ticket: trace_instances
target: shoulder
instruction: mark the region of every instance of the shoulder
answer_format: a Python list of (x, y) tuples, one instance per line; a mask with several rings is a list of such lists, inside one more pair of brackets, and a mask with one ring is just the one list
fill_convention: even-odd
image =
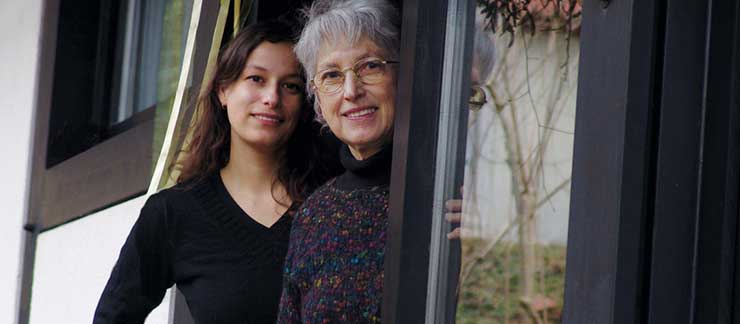
[[(191, 185), (179, 184), (172, 187), (161, 190), (149, 196), (141, 209), (140, 213), (133, 230), (137, 236), (150, 238), (150, 240), (154, 240), (167, 237), (171, 239), (175, 235), (181, 235), (182, 231), (191, 228), (199, 228), (203, 226), (202, 222), (204, 209), (202, 200), (197, 198), (197, 190), (204, 190), (199, 188), (202, 184)], [(166, 233), (170, 234), (162, 236)]]
[(293, 226), (300, 226), (308, 221), (308, 219), (316, 216), (316, 212), (319, 211), (324, 210), (327, 204), (333, 204), (332, 201), (336, 200), (337, 192), (335, 186), (335, 182), (336, 178), (332, 178), (312, 192), (300, 205), (297, 210), (294, 217)]
[(314, 190), (305, 200), (301, 205), (299, 212), (305, 208), (313, 206), (322, 202), (326, 202), (328, 198), (334, 197), (337, 193), (336, 183), (337, 177), (331, 179)]
[(191, 181), (180, 183), (168, 188), (162, 189), (148, 198), (150, 202), (170, 208), (180, 206), (189, 206), (197, 203), (202, 200), (202, 196), (211, 194), (214, 190), (210, 182), (210, 178), (206, 178), (198, 181)]
[(160, 221), (172, 222), (192, 214), (197, 214), (202, 211), (203, 199), (198, 198), (204, 195), (204, 191), (210, 191), (207, 180), (195, 183), (182, 183), (159, 191), (148, 197), (141, 211), (141, 218), (156, 218)]

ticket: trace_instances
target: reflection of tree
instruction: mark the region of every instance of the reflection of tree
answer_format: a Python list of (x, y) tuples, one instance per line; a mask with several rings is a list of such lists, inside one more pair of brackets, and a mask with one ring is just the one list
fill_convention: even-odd
[[(170, 0), (165, 4), (162, 40), (162, 45), (160, 53), (157, 87), (157, 107), (155, 111), (155, 122), (153, 146), (153, 152), (159, 152), (163, 142), (174, 100), (182, 64), (189, 20), (192, 3), (186, 1)], [(152, 158), (153, 165), (157, 163), (158, 155), (154, 154)]]
[(563, 30), (568, 40), (573, 31), (580, 29), (581, 7), (582, 0), (476, 0), (481, 13), (485, 18), (487, 28), (511, 35), (509, 45), (513, 44), (515, 32), (521, 28), (527, 28), (533, 35), (536, 30), (548, 31), (555, 30)]
[[(532, 323), (548, 323), (546, 308), (551, 301), (541, 291), (543, 255), (538, 255), (538, 222), (543, 214), (543, 207), (555, 213), (556, 205), (551, 202), (555, 196), (569, 188), (573, 121), (575, 102), (577, 63), (577, 50), (564, 35), (562, 31), (545, 31), (532, 35), (519, 33), (511, 46), (497, 46), (500, 56), (489, 82), (485, 85), (492, 105), (479, 112), (471, 112), (471, 129), (478, 132), (469, 135), (468, 175), (466, 179), (464, 228), (470, 233), (487, 238), (463, 259), (460, 284), (464, 285), (478, 265), (500, 244), (516, 238), (518, 252), (521, 258), (518, 271), (518, 299)], [(507, 174), (514, 216), (497, 228), (497, 234), (486, 237), (486, 230), (482, 228), (488, 218), (505, 216), (504, 207), (489, 211), (481, 207), (480, 198), (490, 196), (492, 192), (476, 192), (480, 181), (502, 181), (501, 177), (489, 179), (478, 173), (487, 168)], [(564, 174), (560, 174), (559, 164), (568, 164)], [(567, 204), (558, 207), (567, 213)], [(551, 296), (559, 300), (563, 296)], [(500, 36), (496, 42), (502, 43)]]

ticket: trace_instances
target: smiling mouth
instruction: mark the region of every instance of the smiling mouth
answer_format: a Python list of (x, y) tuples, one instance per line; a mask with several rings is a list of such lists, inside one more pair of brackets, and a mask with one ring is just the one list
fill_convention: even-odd
[(342, 115), (349, 118), (361, 118), (369, 115), (373, 113), (379, 109), (376, 107), (370, 107), (368, 108), (358, 109), (354, 109), (347, 112)]
[(277, 116), (273, 115), (261, 114), (251, 114), (251, 116), (259, 120), (268, 122), (273, 123), (279, 123), (283, 122), (283, 120)]

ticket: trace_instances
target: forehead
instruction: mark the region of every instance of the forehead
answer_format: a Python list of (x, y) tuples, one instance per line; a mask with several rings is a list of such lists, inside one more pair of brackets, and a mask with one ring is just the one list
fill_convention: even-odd
[(358, 60), (369, 57), (385, 57), (385, 52), (380, 47), (368, 38), (365, 37), (354, 43), (350, 42), (345, 38), (335, 41), (324, 41), (318, 52), (317, 59), (317, 71), (329, 67), (343, 67), (350, 66)]
[(244, 69), (245, 71), (254, 69), (274, 73), (278, 75), (299, 75), (301, 71), (299, 63), (293, 51), (293, 45), (287, 42), (273, 43), (266, 41), (259, 44), (247, 57)]

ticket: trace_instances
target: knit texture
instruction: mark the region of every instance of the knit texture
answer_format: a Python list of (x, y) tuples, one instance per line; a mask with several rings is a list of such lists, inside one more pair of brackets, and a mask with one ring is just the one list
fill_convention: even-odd
[(347, 169), (346, 173), (322, 186), (307, 199), (296, 214), (290, 236), (290, 244), (284, 270), (283, 291), (277, 323), (380, 323), (383, 282), (384, 250), (386, 238), (390, 164), (391, 147), (387, 148), (367, 160), (359, 161), (353, 159), (346, 148), (342, 152), (342, 163)]
[(281, 270), (288, 243), (289, 232), (295, 208), (290, 209), (274, 224), (268, 228), (258, 223), (246, 214), (229, 195), (219, 175), (215, 174), (201, 183), (184, 185), (162, 191), (149, 198), (123, 247), (96, 309), (93, 324), (124, 323), (142, 323), (151, 310), (159, 304), (167, 288), (176, 283), (185, 297), (196, 323), (213, 324), (274, 323), (276, 317), (282, 278)]

